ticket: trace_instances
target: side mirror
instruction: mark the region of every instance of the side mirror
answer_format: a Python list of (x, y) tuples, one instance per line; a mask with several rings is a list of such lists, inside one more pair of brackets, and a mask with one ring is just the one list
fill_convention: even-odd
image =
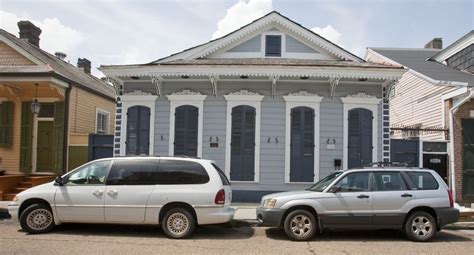
[(63, 186), (64, 182), (63, 184), (63, 178), (60, 176), (58, 176), (54, 179), (55, 185), (62, 186)]
[(328, 191), (328, 192), (333, 193), (337, 193), (341, 191), (341, 187), (337, 186), (332, 186)]

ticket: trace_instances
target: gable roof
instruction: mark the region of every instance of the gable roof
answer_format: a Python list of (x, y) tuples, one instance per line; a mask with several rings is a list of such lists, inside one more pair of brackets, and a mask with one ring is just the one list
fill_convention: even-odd
[(443, 63), (441, 62), (443, 62), (458, 52), (474, 43), (474, 30), (471, 30), (471, 31), (444, 49), (438, 52), (429, 59), (436, 61)]
[(323, 49), (335, 55), (343, 60), (346, 60), (358, 62), (365, 62), (364, 60), (344, 49), (307, 28), (283, 15), (276, 11), (273, 11), (240, 28), (221, 37), (210, 41), (187, 49), (182, 51), (149, 63), (150, 64), (157, 64), (169, 61), (183, 59), (187, 60), (192, 59), (202, 58), (237, 41), (242, 40), (261, 28), (270, 24), (277, 24), (286, 28), (303, 38), (311, 42), (316, 44)]
[(55, 74), (70, 82), (86, 88), (108, 98), (115, 99), (115, 92), (112, 86), (92, 75), (88, 74), (71, 64), (62, 60), (51, 54), (31, 44), (25, 40), (20, 39), (4, 30), (0, 28), (0, 37), (4, 37), (4, 38), (18, 47), (25, 54), (27, 58), (31, 59), (38, 65), (30, 66), (12, 67), (14, 66), (0, 66), (0, 74), (21, 73), (25, 75), (29, 73), (40, 74)]
[(472, 75), (447, 66), (435, 61), (429, 59), (441, 50), (435, 49), (414, 49), (392, 48), (369, 48), (368, 50), (373, 52), (377, 55), (380, 56), (393, 64), (394, 63), (404, 66), (416, 72), (425, 78), (431, 79), (432, 82), (450, 85), (455, 85), (474, 86), (474, 76)]

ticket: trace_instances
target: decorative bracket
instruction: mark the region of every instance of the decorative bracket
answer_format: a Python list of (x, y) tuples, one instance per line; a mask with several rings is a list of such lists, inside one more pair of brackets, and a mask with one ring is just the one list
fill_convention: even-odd
[(217, 75), (210, 75), (209, 77), (211, 85), (212, 91), (215, 96), (216, 98), (217, 96), (217, 83), (219, 79), (219, 76)]
[(279, 76), (275, 75), (271, 75), (273, 76), (270, 76), (270, 80), (272, 81), (272, 97), (273, 99), (276, 95), (276, 83), (279, 79)]
[(13, 95), (16, 99), (20, 100), (22, 94), (22, 90), (19, 88), (13, 85), (3, 82), (1, 84), (0, 82), (0, 87), (4, 87), (3, 88), (8, 90), (12, 96)]
[(153, 76), (152, 79), (152, 84), (154, 85), (156, 94), (160, 97), (162, 96), (162, 88), (164, 79), (160, 76)]
[(115, 90), (117, 96), (119, 96), (123, 94), (124, 85), (122, 81), (113, 77), (107, 76), (107, 81), (112, 84)]
[(336, 78), (331, 78), (329, 79), (330, 87), (330, 99), (332, 100), (334, 97), (336, 89), (341, 78), (339, 77), (334, 77)]
[(398, 80), (394, 79), (392, 80), (388, 80), (382, 85), (387, 88), (385, 93), (384, 100), (388, 100), (393, 89), (398, 82)]

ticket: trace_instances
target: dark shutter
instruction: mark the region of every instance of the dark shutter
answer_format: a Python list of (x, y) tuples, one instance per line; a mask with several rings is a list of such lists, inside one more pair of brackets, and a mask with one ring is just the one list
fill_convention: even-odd
[(149, 154), (150, 124), (150, 108), (143, 106), (134, 106), (127, 109), (127, 124), (126, 147), (126, 155), (147, 155)]
[(281, 55), (281, 36), (279, 35), (267, 35), (265, 39), (265, 56), (269, 56), (280, 57)]
[(234, 181), (254, 181), (255, 169), (255, 130), (256, 112), (254, 107), (242, 105), (232, 108), (231, 139), (231, 161), (230, 178)]
[(64, 128), (65, 106), (64, 102), (55, 102), (54, 105), (54, 124), (53, 122), (54, 128), (53, 132), (52, 163), (52, 171), (59, 174), (63, 172), (63, 160), (64, 152), (63, 154), (64, 132)]
[(348, 126), (348, 168), (362, 167), (368, 164), (372, 163), (372, 154), (373, 146), (372, 135), (373, 127), (372, 122), (373, 116), (372, 111), (365, 109), (361, 108), (357, 108), (349, 111)]
[(290, 182), (312, 182), (314, 179), (314, 146), (315, 148), (314, 139), (314, 109), (307, 107), (296, 107), (291, 110), (291, 134), (290, 151), (291, 155), (290, 162)]
[(197, 107), (188, 105), (184, 105), (176, 108), (175, 111), (175, 124), (174, 147), (174, 155), (197, 156), (198, 138), (198, 113), (199, 111)]
[(14, 108), (13, 102), (2, 102), (4, 103), (0, 103), (0, 148), (6, 148), (10, 147), (12, 143), (13, 121), (13, 106)]
[(31, 159), (32, 155), (32, 131), (33, 115), (31, 111), (31, 102), (23, 102), (21, 110), (21, 127), (20, 150), (20, 171), (26, 173), (30, 173), (32, 165)]

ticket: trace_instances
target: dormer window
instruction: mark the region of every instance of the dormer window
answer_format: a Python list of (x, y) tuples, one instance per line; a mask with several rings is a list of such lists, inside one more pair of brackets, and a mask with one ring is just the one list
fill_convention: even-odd
[(280, 35), (266, 35), (265, 38), (265, 56), (268, 57), (281, 57), (282, 43), (282, 36)]

